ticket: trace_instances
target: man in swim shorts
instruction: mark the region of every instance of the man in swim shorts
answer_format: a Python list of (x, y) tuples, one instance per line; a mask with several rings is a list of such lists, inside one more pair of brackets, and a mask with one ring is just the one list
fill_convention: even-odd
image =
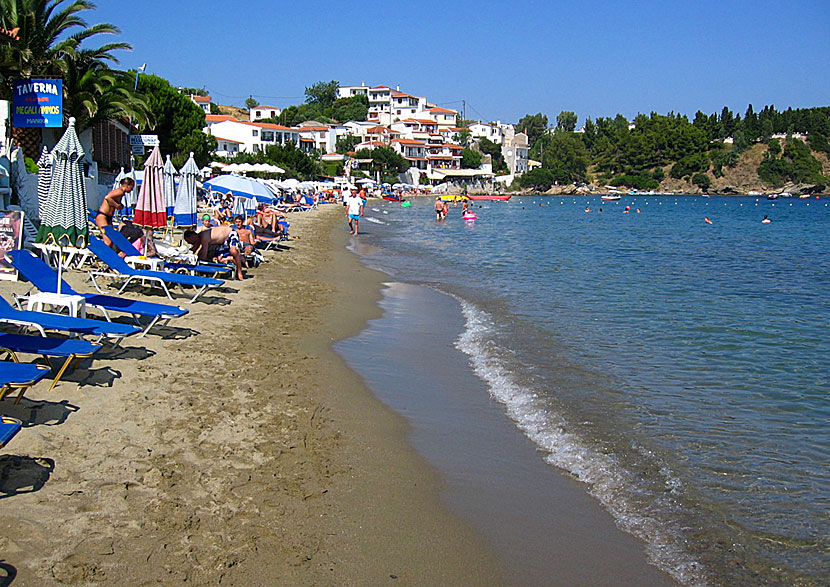
[(131, 192), (135, 186), (135, 181), (129, 177), (121, 179), (119, 186), (110, 191), (105, 197), (95, 217), (95, 223), (101, 230), (101, 237), (104, 243), (108, 246), (112, 247), (112, 242), (104, 233), (103, 229), (108, 226), (112, 226), (114, 212), (123, 208), (122, 200), (124, 195)]
[(364, 208), (364, 200), (358, 195), (350, 195), (348, 199), (344, 199), (344, 203), (346, 204), (346, 213), (350, 230), (350, 234), (357, 235), (359, 219), (363, 214)]
[(224, 245), (237, 270), (237, 279), (243, 280), (241, 252), (242, 244), (238, 234), (234, 228), (228, 225), (220, 225), (198, 233), (192, 230), (185, 231), (184, 240), (191, 245), (192, 252), (198, 254), (199, 260), (208, 261), (218, 254)]

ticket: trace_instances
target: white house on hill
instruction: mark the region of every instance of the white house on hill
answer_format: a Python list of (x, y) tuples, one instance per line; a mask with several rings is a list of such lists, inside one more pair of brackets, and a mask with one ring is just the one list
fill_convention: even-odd
[(211, 113), (210, 112), (211, 99), (210, 96), (204, 96), (190, 95), (190, 99), (203, 110), (207, 114)]
[(277, 107), (264, 105), (261, 105), (249, 110), (250, 122), (257, 122), (264, 119), (280, 117), (281, 109)]

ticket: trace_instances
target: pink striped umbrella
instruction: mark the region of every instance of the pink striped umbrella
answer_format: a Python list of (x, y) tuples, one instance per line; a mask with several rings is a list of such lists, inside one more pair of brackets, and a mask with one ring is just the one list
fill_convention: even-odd
[(145, 163), (144, 176), (135, 208), (134, 224), (150, 228), (156, 228), (165, 227), (167, 223), (166, 202), (165, 202), (163, 169), (165, 164), (156, 145)]

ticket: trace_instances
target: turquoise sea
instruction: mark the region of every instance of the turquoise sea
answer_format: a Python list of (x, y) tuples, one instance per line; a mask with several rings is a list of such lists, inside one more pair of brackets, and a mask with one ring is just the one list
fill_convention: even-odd
[[(366, 264), (390, 274), (390, 282), (425, 286), (450, 298), (460, 307), (461, 324), (452, 342), (510, 425), (535, 444), (539, 460), (578, 479), (622, 529), (643, 541), (649, 561), (684, 584), (828, 584), (830, 569), (830, 265), (826, 242), (830, 225), (830, 199), (759, 199), (747, 197), (625, 196), (618, 202), (601, 202), (598, 197), (514, 197), (508, 202), (474, 202), (477, 220), (465, 223), (458, 207), (441, 224), (434, 220), (431, 198), (416, 198), (408, 209), (392, 202), (369, 201), (355, 246)], [(337, 349), (349, 359), (349, 344)]]

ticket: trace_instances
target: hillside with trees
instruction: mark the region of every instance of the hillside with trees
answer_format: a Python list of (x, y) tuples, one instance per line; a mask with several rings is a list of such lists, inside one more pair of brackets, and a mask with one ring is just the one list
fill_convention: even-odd
[(774, 191), (789, 187), (802, 191), (823, 192), (830, 183), (828, 159), (830, 152), (830, 108), (789, 109), (780, 113), (771, 105), (757, 113), (750, 104), (743, 118), (724, 107), (720, 114), (707, 115), (699, 111), (692, 121), (679, 113), (640, 115), (630, 122), (620, 114), (613, 118), (588, 119), (581, 131), (575, 131), (576, 115), (571, 112), (561, 112), (554, 128), (548, 128), (547, 117), (540, 114), (524, 116), (518, 123), (518, 129), (527, 133), (531, 144), (531, 157), (543, 165), (519, 178), (519, 187), (542, 191), (550, 190), (553, 186), (586, 183), (623, 189), (690, 192), (743, 193), (753, 190)]

